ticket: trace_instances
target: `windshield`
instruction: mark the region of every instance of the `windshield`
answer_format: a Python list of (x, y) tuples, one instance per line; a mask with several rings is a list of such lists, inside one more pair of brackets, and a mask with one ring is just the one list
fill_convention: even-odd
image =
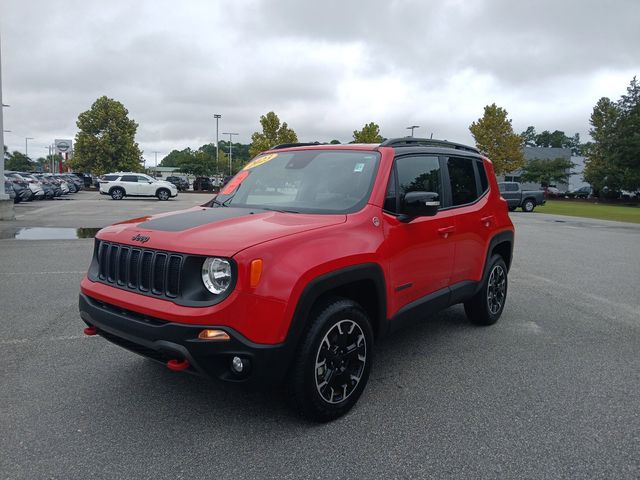
[(225, 185), (220, 193), (208, 206), (225, 206), (257, 208), (309, 213), (349, 213), (361, 209), (366, 203), (371, 191), (379, 159), (379, 153), (370, 151), (322, 150), (308, 150), (266, 154), (256, 157)]

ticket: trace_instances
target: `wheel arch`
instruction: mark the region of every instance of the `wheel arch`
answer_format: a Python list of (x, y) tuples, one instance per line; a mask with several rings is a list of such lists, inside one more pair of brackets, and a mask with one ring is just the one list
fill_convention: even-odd
[(286, 342), (292, 347), (296, 346), (308, 324), (308, 319), (317, 304), (327, 298), (334, 296), (351, 299), (359, 304), (366, 312), (371, 320), (375, 338), (383, 333), (386, 322), (386, 290), (384, 274), (380, 265), (373, 263), (366, 263), (335, 270), (319, 276), (310, 281), (304, 288), (297, 302), (287, 336)]
[(126, 191), (125, 188), (119, 185), (114, 185), (109, 188), (108, 194), (111, 195), (113, 191), (113, 190), (118, 189), (122, 190), (124, 194), (125, 195), (126, 195)]

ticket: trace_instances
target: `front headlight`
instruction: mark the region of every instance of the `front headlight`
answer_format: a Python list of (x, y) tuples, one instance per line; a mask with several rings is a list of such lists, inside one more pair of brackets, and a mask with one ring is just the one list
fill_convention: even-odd
[(217, 295), (225, 292), (230, 286), (232, 282), (232, 269), (229, 261), (221, 258), (213, 257), (209, 257), (203, 262), (202, 271), (202, 280), (206, 288), (211, 292)]

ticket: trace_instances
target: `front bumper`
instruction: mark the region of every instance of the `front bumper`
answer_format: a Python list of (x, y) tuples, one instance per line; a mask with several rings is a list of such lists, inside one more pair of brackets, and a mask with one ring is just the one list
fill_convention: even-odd
[[(276, 386), (284, 379), (292, 353), (286, 344), (270, 345), (252, 343), (230, 327), (203, 326), (170, 322), (146, 316), (105, 303), (80, 293), (79, 300), (80, 316), (87, 325), (96, 327), (98, 334), (115, 344), (164, 364), (171, 360), (187, 360), (189, 364), (188, 372), (223, 381), (258, 386)], [(201, 330), (215, 328), (226, 331), (231, 338), (229, 341), (215, 342), (197, 339)], [(233, 356), (238, 356), (248, 361), (248, 368), (240, 375), (233, 373), (230, 367)]]

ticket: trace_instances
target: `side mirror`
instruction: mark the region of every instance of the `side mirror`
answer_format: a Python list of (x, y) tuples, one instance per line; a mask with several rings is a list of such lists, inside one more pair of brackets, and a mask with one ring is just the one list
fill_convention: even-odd
[(401, 207), (402, 210), (398, 220), (408, 223), (417, 217), (426, 216), (432, 216), (436, 215), (440, 207), (439, 194), (434, 192), (413, 191), (406, 194), (403, 199)]

